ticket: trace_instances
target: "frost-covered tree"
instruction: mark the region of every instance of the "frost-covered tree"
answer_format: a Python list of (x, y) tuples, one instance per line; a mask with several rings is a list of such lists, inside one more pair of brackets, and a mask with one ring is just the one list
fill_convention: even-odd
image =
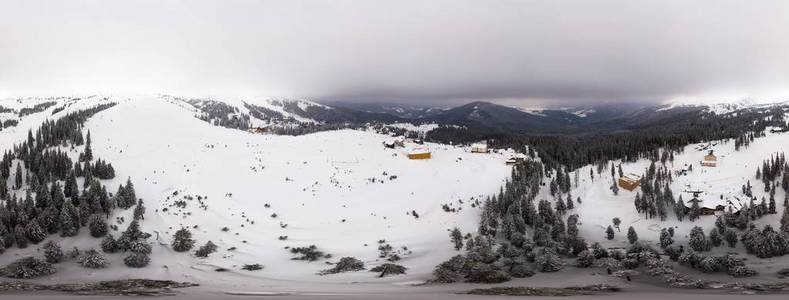
[(713, 247), (718, 247), (722, 244), (723, 240), (723, 239), (717, 228), (712, 228), (710, 232), (709, 241)]
[(101, 215), (95, 214), (90, 217), (89, 228), (91, 235), (96, 238), (102, 237), (106, 235), (108, 231), (108, 226), (104, 219)]
[(660, 234), (660, 247), (664, 249), (674, 243), (671, 233), (665, 228), (662, 228)]
[(192, 237), (192, 233), (186, 228), (182, 228), (175, 232), (173, 237), (172, 246), (173, 250), (180, 252), (184, 252), (188, 251), (192, 249), (196, 241)]
[(461, 232), (458, 227), (454, 227), (450, 234), (450, 237), (455, 249), (460, 251), (463, 247), (463, 236)]
[(35, 220), (30, 221), (25, 228), (26, 234), (27, 239), (34, 244), (37, 244), (42, 241), (46, 238), (46, 233), (40, 226), (37, 220), (33, 219)]
[(728, 230), (724, 232), (724, 238), (726, 241), (729, 247), (734, 248), (738, 242), (738, 238), (737, 233), (733, 230)]
[(60, 246), (57, 242), (52, 241), (48, 241), (43, 245), (43, 249), (46, 261), (50, 263), (58, 263), (63, 260), (64, 254)]
[(634, 228), (635, 227), (630, 226), (628, 230), (628, 232), (627, 237), (630, 244), (635, 244), (638, 240), (638, 236)]
[(702, 228), (696, 225), (690, 232), (689, 239), (688, 243), (689, 247), (695, 251), (709, 251), (711, 247), (709, 242), (706, 237)]
[(27, 234), (26, 230), (24, 228), (21, 224), (19, 224), (15, 227), (14, 232), (14, 238), (16, 242), (18, 248), (27, 248), (28, 244), (28, 241), (26, 236)]
[(144, 220), (145, 208), (144, 204), (142, 199), (139, 199), (133, 213), (134, 220)]
[(564, 266), (562, 261), (558, 254), (556, 254), (555, 250), (549, 247), (545, 247), (541, 252), (536, 259), (537, 269), (542, 272), (555, 272), (561, 270)]
[(101, 244), (102, 251), (106, 253), (114, 253), (118, 252), (118, 245), (113, 235), (108, 233), (102, 241)]

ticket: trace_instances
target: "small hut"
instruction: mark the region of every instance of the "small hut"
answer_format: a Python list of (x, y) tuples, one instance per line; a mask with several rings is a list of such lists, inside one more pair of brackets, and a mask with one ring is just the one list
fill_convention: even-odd
[(716, 167), (717, 163), (717, 158), (714, 154), (712, 150), (710, 150), (708, 154), (704, 156), (703, 160), (701, 163), (702, 166), (709, 167)]
[(403, 137), (395, 137), (384, 141), (384, 143), (383, 143), (385, 147), (390, 148), (403, 147), (404, 145), (404, 141)]
[(471, 152), (474, 153), (488, 153), (489, 151), (488, 147), (486, 143), (475, 143), (471, 145)]
[(417, 147), (410, 150), (407, 155), (409, 159), (415, 160), (422, 159), (430, 159), (431, 157), (431, 153), (428, 148), (422, 147)]
[(248, 130), (248, 132), (256, 134), (262, 134), (266, 133), (266, 128), (264, 127), (250, 127)]
[(640, 185), (641, 176), (631, 173), (629, 173), (619, 178), (618, 183), (620, 187), (629, 191), (632, 191)]

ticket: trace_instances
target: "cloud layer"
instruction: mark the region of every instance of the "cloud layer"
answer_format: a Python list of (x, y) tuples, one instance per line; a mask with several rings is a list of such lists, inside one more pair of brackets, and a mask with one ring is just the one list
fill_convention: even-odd
[(631, 101), (653, 102), (672, 99), (769, 98), (789, 96), (789, 2), (785, 1), (584, 1), (545, 0), (541, 1), (216, 1), (78, 1), (0, 0), (0, 95), (102, 92), (161, 92), (195, 95), (270, 95), (308, 97), (320, 100), (426, 102), (484, 100), (538, 102)]

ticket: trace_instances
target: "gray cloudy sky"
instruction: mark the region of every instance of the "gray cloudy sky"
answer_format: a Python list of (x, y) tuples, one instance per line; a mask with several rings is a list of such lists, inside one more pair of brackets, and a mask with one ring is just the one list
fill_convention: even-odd
[(480, 100), (535, 104), (587, 101), (661, 101), (673, 99), (723, 100), (747, 97), (761, 99), (789, 98), (789, 1), (663, 1), (606, 0), (480, 1), (372, 1), (197, 1), (114, 1), (110, 0), (76, 1), (0, 0), (0, 97), (101, 92), (171, 93), (184, 95), (245, 96), (295, 96), (326, 100), (434, 102)]

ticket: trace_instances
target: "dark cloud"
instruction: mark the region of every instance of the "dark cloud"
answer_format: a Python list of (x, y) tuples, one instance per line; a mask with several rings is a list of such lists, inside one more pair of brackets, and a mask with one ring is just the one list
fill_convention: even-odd
[(528, 1), (106, 1), (76, 1), (0, 0), (0, 95), (88, 92), (163, 92), (196, 95), (268, 95), (309, 97), (321, 100), (430, 102), (480, 100), (545, 103), (591, 101), (661, 101), (674, 98), (710, 99), (745, 97), (768, 98), (789, 95), (789, 2), (779, 0), (745, 4), (741, 1), (564, 1), (558, 0)]

